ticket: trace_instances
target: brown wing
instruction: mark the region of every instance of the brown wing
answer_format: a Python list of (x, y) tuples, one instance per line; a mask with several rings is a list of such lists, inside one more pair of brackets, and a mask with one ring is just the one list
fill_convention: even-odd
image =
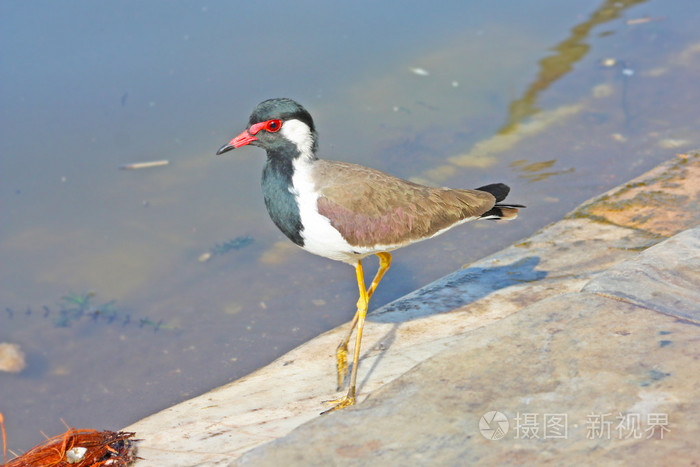
[(462, 190), (442, 188), (432, 188), (416, 184), (367, 167), (341, 162), (320, 160), (315, 163), (314, 176), (320, 195), (317, 204), (319, 213), (330, 219), (331, 223), (351, 245), (364, 246), (403, 244), (429, 237), (453, 225), (466, 218), (477, 217), (491, 209), (495, 203), (495, 197), (490, 193), (473, 190)]

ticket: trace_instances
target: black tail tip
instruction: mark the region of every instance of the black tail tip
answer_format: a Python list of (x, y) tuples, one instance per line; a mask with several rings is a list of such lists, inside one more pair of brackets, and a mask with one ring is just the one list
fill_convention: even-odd
[(481, 218), (485, 219), (498, 220), (510, 220), (514, 219), (518, 216), (519, 208), (523, 208), (526, 206), (518, 205), (495, 205), (492, 209), (481, 215)]
[(496, 198), (496, 202), (502, 201), (506, 198), (510, 191), (510, 187), (502, 183), (496, 183), (483, 186), (476, 190), (481, 191), (487, 192), (491, 194)]

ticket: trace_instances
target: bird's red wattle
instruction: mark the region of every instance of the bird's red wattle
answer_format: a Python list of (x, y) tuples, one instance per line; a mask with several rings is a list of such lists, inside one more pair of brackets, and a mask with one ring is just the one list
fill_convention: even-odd
[(260, 131), (265, 128), (269, 121), (266, 121), (257, 123), (251, 125), (248, 131), (249, 135), (254, 135), (258, 133)]
[(242, 146), (250, 144), (252, 142), (257, 140), (257, 138), (250, 134), (247, 129), (243, 131), (243, 132), (231, 140), (229, 144), (231, 146), (238, 148)]

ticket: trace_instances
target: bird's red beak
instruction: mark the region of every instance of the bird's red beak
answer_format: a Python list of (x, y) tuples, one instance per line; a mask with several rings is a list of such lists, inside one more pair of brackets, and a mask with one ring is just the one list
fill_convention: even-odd
[(256, 136), (251, 135), (248, 130), (244, 130), (243, 132), (234, 138), (228, 143), (221, 147), (215, 154), (220, 155), (226, 152), (249, 144), (252, 142), (257, 140)]

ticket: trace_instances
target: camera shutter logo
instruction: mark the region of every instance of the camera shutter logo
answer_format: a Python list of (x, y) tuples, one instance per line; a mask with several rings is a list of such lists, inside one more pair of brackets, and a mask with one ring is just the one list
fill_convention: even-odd
[(507, 418), (503, 413), (496, 411), (490, 411), (482, 416), (479, 422), (479, 429), (481, 433), (486, 439), (493, 440), (500, 440), (506, 435), (509, 429), (509, 423)]

